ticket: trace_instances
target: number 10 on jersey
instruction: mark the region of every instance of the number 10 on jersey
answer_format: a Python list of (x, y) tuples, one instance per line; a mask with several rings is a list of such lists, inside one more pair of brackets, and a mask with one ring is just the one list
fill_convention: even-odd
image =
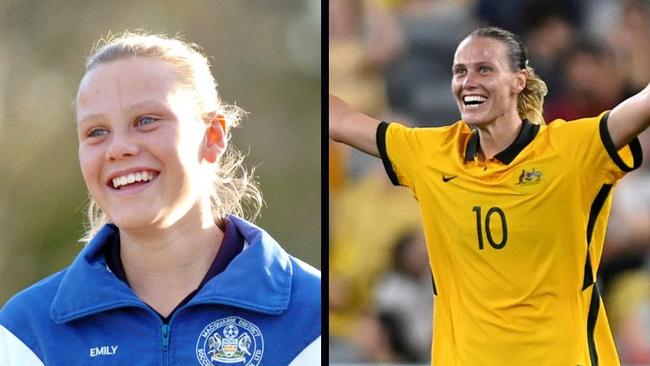
[[(478, 243), (478, 250), (484, 250), (483, 231), (483, 227), (485, 227), (485, 236), (489, 244), (495, 249), (501, 249), (506, 245), (508, 236), (506, 215), (500, 207), (492, 207), (488, 209), (483, 219), (482, 214), (482, 206), (474, 206), (472, 209), (476, 216), (476, 224)], [(495, 241), (490, 228), (490, 224), (491, 220), (494, 215), (498, 216), (501, 223), (502, 231), (502, 236), (500, 242)]]

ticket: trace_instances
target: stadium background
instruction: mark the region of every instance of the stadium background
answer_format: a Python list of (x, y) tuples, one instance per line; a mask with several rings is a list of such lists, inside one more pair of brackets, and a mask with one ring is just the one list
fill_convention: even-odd
[[(329, 0), (329, 90), (364, 112), (381, 119), (405, 121), (413, 126), (440, 125), (456, 121), (459, 117), (450, 89), (451, 65), (455, 48), (464, 35), (482, 24), (498, 25), (522, 35), (532, 65), (550, 87), (545, 106), (546, 121), (596, 115), (643, 88), (650, 80), (650, 1), (637, 0)], [(330, 141), (329, 148), (329, 270), (330, 364), (428, 364), (431, 335), (432, 288), (416, 203), (407, 189), (392, 187), (379, 160)], [(645, 152), (645, 165), (621, 181), (617, 189), (599, 276), (599, 281), (621, 359), (627, 365), (650, 365), (650, 157), (650, 132), (641, 136)]]
[(240, 150), (248, 152), (247, 167), (255, 166), (266, 204), (257, 223), (271, 233), (289, 252), (320, 268), (321, 242), (321, 167), (319, 138), (321, 123), (321, 3), (310, 0), (278, 0), (271, 2), (254, 0), (128, 1), (67, 0), (47, 1), (0, 0), (0, 192), (0, 306), (17, 291), (66, 266), (81, 248), (77, 240), (82, 234), (85, 215), (86, 190), (79, 170), (75, 121), (72, 106), (85, 59), (95, 41), (109, 31), (116, 33), (126, 30), (145, 29), (155, 33), (183, 34), (186, 39), (201, 45), (210, 59), (222, 99), (249, 111), (240, 128), (233, 131), (233, 141)]

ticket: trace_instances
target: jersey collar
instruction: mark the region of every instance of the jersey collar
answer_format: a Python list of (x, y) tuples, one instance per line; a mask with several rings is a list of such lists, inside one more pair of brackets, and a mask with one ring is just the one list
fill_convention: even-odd
[[(521, 151), (533, 141), (538, 132), (540, 127), (539, 125), (530, 123), (526, 118), (522, 122), (522, 127), (514, 141), (505, 149), (494, 156), (494, 158), (505, 164), (510, 164)], [(479, 135), (477, 130), (473, 130), (466, 147), (464, 160), (466, 162), (473, 161), (480, 149), (480, 142)]]
[[(245, 240), (244, 250), (231, 261), (224, 271), (206, 282), (196, 295), (184, 308), (197, 304), (218, 304), (231, 306), (268, 314), (280, 314), (288, 308), (290, 298), (293, 269), (289, 256), (270, 235), (255, 225), (233, 215), (227, 217), (233, 223)], [(119, 235), (119, 230), (115, 225), (105, 225), (77, 257), (66, 271), (51, 306), (50, 311), (53, 320), (59, 324), (117, 308), (130, 307), (148, 308), (124, 282), (118, 279), (109, 269), (106, 262), (103, 248), (110, 243), (114, 235)]]

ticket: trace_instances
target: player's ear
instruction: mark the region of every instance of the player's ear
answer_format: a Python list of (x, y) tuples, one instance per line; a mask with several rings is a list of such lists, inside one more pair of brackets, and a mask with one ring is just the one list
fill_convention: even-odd
[(222, 155), (226, 148), (227, 144), (226, 125), (226, 121), (224, 116), (220, 114), (213, 115), (206, 116), (207, 127), (204, 139), (204, 143), (202, 155), (205, 160), (211, 163), (216, 162), (218, 158)]
[(521, 93), (525, 88), (528, 77), (528, 71), (524, 69), (517, 71), (513, 80), (512, 87), (514, 92), (517, 94)]

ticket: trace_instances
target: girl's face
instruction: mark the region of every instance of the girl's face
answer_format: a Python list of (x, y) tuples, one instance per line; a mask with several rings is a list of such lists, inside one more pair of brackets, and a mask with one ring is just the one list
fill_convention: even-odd
[(80, 164), (83, 177), (91, 195), (110, 220), (122, 229), (165, 228), (184, 219), (198, 218), (210, 210), (209, 194), (216, 157), (225, 147), (224, 132), (201, 118), (192, 92), (179, 87), (178, 78), (171, 66), (161, 61), (145, 57), (121, 59), (97, 66), (87, 73), (81, 81), (76, 106)]
[(468, 37), (460, 44), (454, 56), (452, 88), (462, 119), (467, 123), (478, 125), (492, 122), (503, 116), (509, 116), (517, 113), (517, 96), (525, 88), (526, 76), (525, 71), (514, 72), (510, 69), (506, 54), (506, 45), (498, 40), (485, 37)]

